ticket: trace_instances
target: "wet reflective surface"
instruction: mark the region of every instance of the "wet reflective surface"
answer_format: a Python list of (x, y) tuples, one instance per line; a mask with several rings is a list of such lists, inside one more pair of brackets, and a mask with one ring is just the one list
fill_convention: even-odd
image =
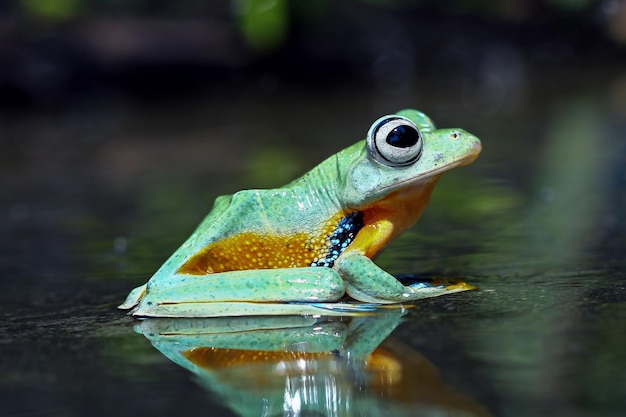
[(220, 400), (241, 415), (326, 415), (333, 416), (356, 415), (454, 415), (489, 416), (485, 408), (444, 385), (435, 366), (417, 352), (388, 336), (401, 321), (406, 311), (398, 307), (379, 310), (376, 314), (338, 318), (286, 317), (251, 317), (196, 319), (147, 319), (135, 327), (166, 357), (196, 375), (198, 382), (210, 392), (218, 393)]
[[(410, 309), (391, 333), (391, 347), (402, 346), (401, 359), (421, 361), (446, 392), (494, 415), (617, 416), (626, 408), (626, 324), (626, 236), (625, 231), (626, 187), (626, 106), (623, 71), (607, 70), (592, 83), (570, 82), (557, 73), (528, 81), (504, 106), (488, 96), (448, 94), (441, 83), (389, 95), (353, 86), (323, 92), (284, 87), (269, 93), (251, 87), (249, 92), (218, 101), (188, 100), (149, 105), (123, 101), (56, 112), (3, 115), (1, 123), (0, 193), (0, 328), (2, 344), (0, 403), (3, 415), (178, 415), (243, 415), (215, 385), (208, 385), (155, 349), (149, 340), (134, 331), (135, 322), (114, 308), (133, 286), (143, 283), (187, 236), (207, 212), (215, 196), (244, 188), (274, 186), (287, 182), (327, 156), (363, 137), (372, 120), (382, 114), (412, 105), (426, 112), (441, 126), (461, 127), (480, 136), (485, 150), (473, 165), (445, 175), (435, 190), (431, 204), (417, 226), (394, 242), (376, 262), (391, 273), (463, 278), (481, 290), (425, 301)], [(409, 378), (403, 392), (416, 415), (423, 393), (434, 385)], [(228, 388), (246, 395), (241, 369), (228, 376)], [(320, 371), (344, 366), (361, 373), (360, 365), (333, 362), (318, 366)], [(341, 377), (334, 387), (351, 387), (359, 379)], [(250, 388), (250, 397), (267, 397), (268, 393)]]

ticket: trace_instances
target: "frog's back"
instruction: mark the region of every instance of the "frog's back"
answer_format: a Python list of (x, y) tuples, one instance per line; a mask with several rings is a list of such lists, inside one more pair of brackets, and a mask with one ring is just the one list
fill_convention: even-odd
[(243, 190), (229, 196), (220, 197), (215, 201), (220, 213), (216, 216), (208, 216), (199, 227), (197, 231), (208, 237), (207, 230), (212, 229), (213, 240), (219, 240), (243, 233), (250, 232), (265, 235), (285, 236), (301, 231), (313, 233), (318, 229), (320, 225), (342, 209), (334, 204), (322, 204), (318, 197), (308, 194), (297, 187), (283, 187), (285, 188)]

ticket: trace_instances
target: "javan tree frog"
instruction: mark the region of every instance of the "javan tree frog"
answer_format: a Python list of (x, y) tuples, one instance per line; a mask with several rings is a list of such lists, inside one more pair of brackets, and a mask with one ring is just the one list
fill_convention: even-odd
[(281, 188), (244, 190), (231, 195), (218, 197), (212, 210), (188, 239), (160, 268), (146, 284), (133, 290), (120, 308), (131, 309), (134, 316), (190, 317), (311, 313), (311, 306), (338, 302), (346, 296), (365, 303), (401, 303), (471, 289), (467, 284), (435, 285), (420, 283), (405, 285), (375, 264), (372, 259), (390, 241), (415, 223), (426, 206), (435, 183), (445, 171), (473, 162), (482, 149), (478, 138), (460, 129), (437, 129), (427, 115), (415, 110), (404, 110), (380, 118), (371, 125), (366, 138), (330, 157), (301, 177)]

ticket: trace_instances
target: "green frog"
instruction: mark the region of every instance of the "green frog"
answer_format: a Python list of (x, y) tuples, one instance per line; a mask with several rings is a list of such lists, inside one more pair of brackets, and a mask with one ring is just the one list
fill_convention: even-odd
[[(188, 239), (160, 268), (148, 282), (132, 291), (120, 308), (131, 309), (133, 316), (173, 317), (197, 317), (290, 314), (319, 314), (323, 311), (367, 310), (368, 305), (401, 303), (473, 289), (471, 285), (460, 283), (445, 285), (418, 281), (407, 286), (371, 261), (388, 243), (415, 223), (421, 215), (440, 176), (450, 169), (474, 162), (482, 149), (478, 138), (461, 129), (436, 129), (429, 117), (417, 110), (407, 109), (380, 118), (372, 124), (365, 139), (333, 155), (301, 177), (281, 188), (245, 190), (217, 198), (211, 211)], [(344, 303), (346, 299), (366, 303)]]

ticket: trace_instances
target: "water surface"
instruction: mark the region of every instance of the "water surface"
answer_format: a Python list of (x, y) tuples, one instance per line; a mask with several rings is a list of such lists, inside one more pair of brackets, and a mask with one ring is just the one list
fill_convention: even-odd
[[(618, 416), (626, 409), (626, 329), (625, 190), (626, 180), (625, 102), (619, 98), (620, 75), (608, 70), (602, 83), (571, 83), (554, 74), (527, 84), (523, 95), (500, 106), (480, 107), (484, 97), (462, 97), (441, 93), (441, 84), (382, 96), (377, 92), (349, 85), (323, 92), (284, 87), (270, 93), (252, 89), (226, 99), (182, 100), (150, 106), (126, 101), (53, 113), (26, 113), (3, 118), (0, 154), (0, 253), (2, 358), (0, 362), (0, 414), (8, 416), (151, 415), (235, 415), (218, 395), (208, 393), (188, 371), (171, 362), (133, 329), (134, 321), (114, 308), (131, 288), (144, 282), (197, 225), (217, 195), (245, 188), (281, 185), (333, 153), (363, 137), (373, 119), (403, 107), (417, 107), (431, 115), (440, 126), (462, 127), (483, 139), (484, 151), (474, 165), (444, 175), (422, 220), (381, 255), (376, 262), (388, 271), (465, 279), (481, 289), (418, 303), (395, 329), (391, 336), (433, 365), (446, 386), (496, 415)], [(550, 96), (542, 95), (543, 85), (552, 85)]]

